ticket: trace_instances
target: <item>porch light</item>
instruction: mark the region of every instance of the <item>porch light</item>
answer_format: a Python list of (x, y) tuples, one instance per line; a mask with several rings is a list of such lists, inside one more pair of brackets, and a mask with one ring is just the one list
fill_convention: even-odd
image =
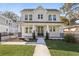
[(74, 31), (72, 32), (76, 31), (76, 28), (71, 28), (70, 31)]
[(69, 29), (64, 29), (65, 32), (69, 31)]

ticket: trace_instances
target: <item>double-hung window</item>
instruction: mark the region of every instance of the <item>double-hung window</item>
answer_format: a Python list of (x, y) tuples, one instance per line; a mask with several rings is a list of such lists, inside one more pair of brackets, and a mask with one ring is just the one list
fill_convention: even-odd
[(26, 33), (28, 33), (28, 27), (26, 27)]
[(32, 14), (29, 15), (29, 20), (32, 20)]
[(40, 14), (38, 14), (38, 19), (40, 19)]
[(53, 20), (56, 21), (56, 15), (53, 15)]
[(26, 27), (26, 28), (25, 31), (26, 29), (25, 33), (32, 33), (32, 27)]
[(32, 33), (32, 27), (29, 27), (29, 33)]
[(28, 20), (28, 15), (25, 15), (25, 20)]
[(43, 19), (43, 14), (38, 14), (38, 19)]
[(48, 18), (51, 22), (52, 20), (52, 15), (49, 15)]

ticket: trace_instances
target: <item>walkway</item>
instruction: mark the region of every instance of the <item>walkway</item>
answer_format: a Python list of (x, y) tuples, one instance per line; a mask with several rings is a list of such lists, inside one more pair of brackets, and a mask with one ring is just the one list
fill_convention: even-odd
[(44, 38), (40, 37), (39, 37), (37, 41), (37, 43), (33, 56), (50, 56), (49, 50), (48, 49), (45, 43)]

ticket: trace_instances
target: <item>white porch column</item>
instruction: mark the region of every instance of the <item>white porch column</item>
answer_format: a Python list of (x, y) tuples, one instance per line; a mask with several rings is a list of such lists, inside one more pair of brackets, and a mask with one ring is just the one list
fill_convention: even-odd
[(35, 32), (35, 26), (33, 25), (32, 33), (34, 30)]
[(49, 34), (49, 25), (47, 25), (47, 31)]

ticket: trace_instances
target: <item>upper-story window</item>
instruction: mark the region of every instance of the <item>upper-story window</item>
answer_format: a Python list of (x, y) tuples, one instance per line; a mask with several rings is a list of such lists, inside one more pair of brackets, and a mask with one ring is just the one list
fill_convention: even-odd
[(56, 21), (56, 15), (53, 15), (53, 20)]
[(29, 15), (29, 20), (32, 20), (32, 14)]
[(38, 14), (38, 19), (40, 19), (40, 14)]
[(38, 14), (38, 19), (43, 19), (43, 14)]
[(25, 20), (28, 20), (28, 15), (25, 15)]
[(50, 20), (52, 20), (52, 15), (49, 15), (48, 18)]
[(41, 19), (43, 19), (43, 14), (41, 14)]

